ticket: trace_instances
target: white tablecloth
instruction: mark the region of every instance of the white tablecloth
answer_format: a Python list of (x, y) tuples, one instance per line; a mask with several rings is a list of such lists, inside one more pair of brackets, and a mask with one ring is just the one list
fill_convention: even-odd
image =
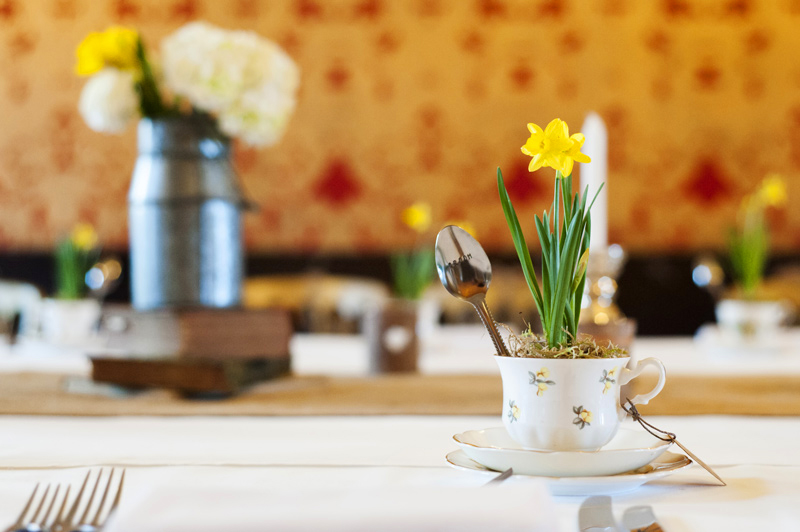
[[(448, 467), (443, 456), (456, 447), (450, 436), (460, 431), (500, 425), (496, 417), (410, 417), (144, 418), (60, 418), (0, 416), (0, 526), (13, 520), (37, 481), (79, 482), (89, 466), (113, 465), (129, 467), (123, 504), (134, 504), (158, 486), (174, 489), (217, 490), (221, 487), (281, 490), (312, 487), (316, 490), (367, 489), (372, 493), (418, 487), (476, 487), (486, 482), (485, 476)], [(646, 485), (633, 493), (613, 497), (618, 517), (627, 506), (651, 504), (665, 529), (671, 532), (686, 530), (800, 530), (800, 451), (800, 419), (708, 416), (693, 417), (656, 417), (651, 420), (655, 425), (676, 432), (682, 442), (712, 465), (729, 484), (718, 488), (711, 477), (697, 466)], [(582, 498), (556, 497), (554, 510), (561, 531), (577, 530), (577, 510)], [(531, 477), (513, 477), (508, 483), (532, 483)], [(504, 508), (486, 507), (502, 521)], [(313, 507), (313, 495), (309, 495), (309, 507)]]

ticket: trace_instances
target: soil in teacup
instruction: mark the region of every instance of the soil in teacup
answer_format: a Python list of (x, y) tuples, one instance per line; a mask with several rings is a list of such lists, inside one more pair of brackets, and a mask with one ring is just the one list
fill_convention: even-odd
[(530, 327), (519, 336), (509, 329), (509, 352), (512, 357), (529, 358), (562, 359), (604, 359), (625, 357), (629, 355), (626, 350), (610, 343), (603, 345), (598, 344), (592, 336), (582, 335), (569, 345), (557, 346), (552, 347), (548, 345), (544, 336), (533, 332)]

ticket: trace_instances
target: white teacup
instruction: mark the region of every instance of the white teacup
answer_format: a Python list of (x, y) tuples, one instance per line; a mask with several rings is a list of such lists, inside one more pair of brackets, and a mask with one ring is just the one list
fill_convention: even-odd
[(495, 356), (500, 369), (503, 385), (503, 422), (510, 436), (524, 448), (561, 451), (595, 451), (613, 439), (626, 413), (620, 406), (620, 387), (640, 375), (647, 366), (654, 366), (659, 372), (658, 382), (653, 390), (646, 394), (638, 395), (630, 400), (635, 404), (646, 404), (662, 390), (666, 376), (663, 364), (655, 358), (642, 359), (632, 371), (626, 368), (629, 357), (602, 359), (550, 359)]

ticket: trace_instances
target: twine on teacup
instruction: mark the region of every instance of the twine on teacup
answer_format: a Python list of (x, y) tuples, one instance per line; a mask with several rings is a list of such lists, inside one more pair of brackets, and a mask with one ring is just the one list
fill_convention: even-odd
[(680, 447), (686, 454), (718, 480), (725, 486), (728, 484), (709, 466), (690, 451), (681, 443), (677, 440), (677, 436), (671, 432), (665, 431), (656, 427), (645, 420), (643, 418), (629, 398), (626, 398), (626, 401), (629, 406), (622, 405), (622, 408), (649, 433), (653, 436), (662, 441), (671, 441)]

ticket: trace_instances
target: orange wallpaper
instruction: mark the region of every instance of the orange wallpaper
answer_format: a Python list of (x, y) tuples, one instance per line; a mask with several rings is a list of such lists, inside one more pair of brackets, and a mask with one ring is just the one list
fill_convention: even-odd
[[(135, 155), (135, 132), (108, 137), (89, 131), (75, 110), (83, 80), (73, 77), (73, 49), (85, 34), (119, 22), (139, 29), (152, 47), (187, 20), (202, 19), (224, 27), (252, 29), (282, 44), (300, 65), (303, 77), (298, 109), (281, 144), (261, 151), (238, 149), (237, 163), (245, 189), (263, 208), (246, 219), (247, 248), (259, 251), (379, 251), (410, 244), (415, 237), (398, 224), (400, 210), (415, 200), (430, 201), (439, 220), (467, 217), (488, 249), (512, 249), (495, 190), (495, 166), (502, 166), (522, 219), (529, 220), (549, 203), (552, 173), (526, 174), (527, 157), (520, 153), (528, 120), (543, 124), (557, 115), (577, 129), (587, 111), (596, 109), (608, 123), (610, 147), (610, 238), (634, 251), (685, 250), (721, 246), (740, 199), (770, 170), (786, 174), (793, 204), (800, 198), (800, 0), (0, 0), (0, 250), (47, 249), (80, 218), (96, 224), (108, 247), (123, 247), (127, 244), (125, 198)], [(773, 216), (775, 246), (783, 251), (800, 248), (800, 210), (792, 207)]]

